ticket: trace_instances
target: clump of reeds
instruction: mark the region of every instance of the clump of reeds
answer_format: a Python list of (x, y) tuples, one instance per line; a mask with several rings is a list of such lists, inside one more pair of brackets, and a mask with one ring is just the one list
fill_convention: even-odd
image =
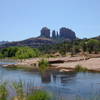
[(7, 98), (8, 92), (6, 88), (6, 83), (2, 83), (4, 84), (0, 84), (0, 100), (6, 100)]
[(80, 65), (76, 65), (75, 67), (75, 71), (78, 72), (87, 72), (89, 70), (87, 68)]
[(39, 61), (39, 68), (41, 72), (42, 72), (46, 71), (49, 65), (49, 62), (47, 60), (43, 59)]
[[(25, 91), (24, 85), (22, 81), (18, 81), (20, 82), (15, 82), (10, 86), (13, 87), (14, 91), (15, 89), (16, 95), (17, 96), (12, 97), (12, 99), (10, 100), (51, 100), (51, 97), (48, 92), (41, 90), (35, 90), (31, 92), (30, 91), (27, 95), (27, 91)], [(0, 86), (0, 100), (9, 100), (6, 98), (10, 95), (7, 89), (7, 84), (6, 83), (2, 83)]]
[(47, 92), (39, 90), (37, 91), (36, 91), (32, 94), (29, 95), (27, 99), (28, 100), (51, 100), (51, 97), (50, 96)]

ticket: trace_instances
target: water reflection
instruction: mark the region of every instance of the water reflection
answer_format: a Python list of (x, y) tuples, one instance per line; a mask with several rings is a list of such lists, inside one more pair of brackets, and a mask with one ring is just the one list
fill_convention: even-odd
[(16, 64), (16, 62), (20, 62), (18, 60), (10, 59), (6, 59), (8, 58), (4, 59), (0, 59), (0, 65), (7, 64)]
[(55, 83), (59, 81), (61, 84), (67, 84), (69, 82), (74, 81), (74, 76), (75, 78), (77, 74), (78, 73), (74, 72), (69, 73), (71, 72), (67, 73), (53, 72), (44, 72), (46, 73), (42, 73), (41, 76), (40, 74), (42, 83), (47, 83), (45, 84), (50, 83), (55, 82)]
[(70, 98), (76, 96), (80, 96), (87, 97), (87, 98), (92, 95), (96, 94), (100, 94), (100, 74), (98, 73), (75, 73), (77, 72), (69, 73), (62, 73), (49, 71), (44, 74), (42, 74), (38, 72), (35, 71), (35, 72), (32, 71), (30, 72), (22, 70), (9, 70), (2, 68), (0, 68), (0, 82), (5, 81), (14, 82), (12, 81), (17, 81), (21, 80), (27, 83), (31, 83), (31, 85), (38, 87), (44, 87), (42, 88), (52, 92), (54, 94), (58, 97), (61, 96), (59, 97), (63, 96), (64, 97), (64, 100), (66, 100), (65, 98)]
[(42, 83), (50, 83), (51, 81), (51, 73), (46, 72), (42, 74), (41, 75), (41, 79)]
[(60, 78), (60, 83), (63, 84), (63, 85), (68, 83), (69, 81), (71, 84), (71, 81), (74, 82), (74, 80), (77, 74), (76, 72), (72, 72), (62, 73), (58, 72), (60, 73), (53, 73), (53, 81), (55, 82), (59, 80)]

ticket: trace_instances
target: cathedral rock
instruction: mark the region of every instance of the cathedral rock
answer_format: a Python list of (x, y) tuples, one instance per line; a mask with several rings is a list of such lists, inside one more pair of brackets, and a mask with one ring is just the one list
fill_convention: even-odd
[(41, 29), (41, 33), (40, 37), (42, 37), (54, 39), (62, 39), (75, 40), (76, 39), (76, 35), (75, 32), (68, 28), (64, 27), (60, 28), (59, 32), (58, 32), (54, 30), (52, 32), (52, 36), (50, 38), (50, 33), (51, 35), (50, 30), (50, 29), (46, 27), (44, 27)]
[(43, 27), (41, 30), (41, 35), (39, 36), (43, 37), (50, 38), (50, 29), (46, 27)]
[(72, 40), (76, 39), (76, 37), (75, 32), (70, 29), (64, 27), (63, 26), (60, 30), (59, 36), (60, 35), (59, 37), (63, 39), (68, 39)]

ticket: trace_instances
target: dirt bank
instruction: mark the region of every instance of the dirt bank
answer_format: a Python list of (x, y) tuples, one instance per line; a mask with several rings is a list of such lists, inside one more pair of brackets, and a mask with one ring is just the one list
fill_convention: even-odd
[(81, 65), (83, 67), (87, 68), (87, 69), (92, 71), (96, 71), (100, 72), (100, 58), (90, 58), (92, 59), (78, 61), (74, 62), (66, 62), (62, 64), (53, 64), (51, 65), (59, 68), (59, 67), (62, 68), (60, 67), (71, 69), (76, 69), (74, 68), (78, 65)]
[[(75, 69), (76, 65), (82, 65), (80, 66), (85, 67), (89, 70), (96, 71), (100, 72), (100, 57), (96, 58), (83, 59), (85, 58), (80, 56), (78, 57), (66, 57), (52, 58), (44, 58), (50, 62), (54, 62), (52, 63), (51, 64), (52, 67), (51, 68), (57, 69), (61, 71), (67, 71), (65, 72), (69, 71), (73, 71), (71, 70)], [(41, 58), (31, 58), (33, 59), (22, 60), (22, 62), (15, 64), (13, 64), (13, 66), (17, 66), (30, 67), (28, 68), (32, 67), (30, 68), (34, 67), (38, 67), (38, 64), (39, 60), (43, 59)], [(12, 66), (12, 64), (4, 64), (6, 65), (2, 65), (5, 67)]]

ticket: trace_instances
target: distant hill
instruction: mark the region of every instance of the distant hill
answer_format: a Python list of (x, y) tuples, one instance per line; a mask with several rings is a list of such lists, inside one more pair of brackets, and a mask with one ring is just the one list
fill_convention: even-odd
[(30, 38), (22, 41), (8, 42), (1, 42), (0, 48), (3, 48), (13, 46), (28, 46), (36, 48), (38, 48), (44, 45), (50, 45), (63, 42), (64, 41), (71, 41), (77, 39), (76, 37), (76, 33), (70, 29), (64, 27), (60, 28), (59, 32), (54, 30), (53, 30), (51, 34), (51, 30), (49, 28), (45, 27), (43, 27), (40, 32), (41, 33), (40, 36), (39, 36), (35, 38)]
[(0, 45), (2, 45), (8, 43), (8, 41), (0, 41)]
[(0, 46), (0, 48), (3, 48), (13, 46), (28, 46), (36, 48), (38, 48), (44, 45), (49, 45), (57, 43), (58, 42), (52, 39), (40, 37), (36, 37), (38, 38), (30, 38), (22, 41), (18, 41), (6, 43)]
[[(38, 48), (43, 46), (46, 45), (44, 46), (48, 45), (51, 45), (64, 42), (65, 41), (72, 41), (68, 39), (61, 39), (63, 38), (59, 39), (57, 39), (42, 37), (37, 37), (35, 38), (30, 38), (25, 40), (19, 41), (9, 42), (5, 41), (1, 41), (0, 44), (0, 48), (4, 48), (12, 46), (29, 46), (34, 48)], [(100, 40), (100, 36), (96, 36), (98, 37), (89, 38), (91, 39), (95, 39)], [(80, 38), (76, 38), (76, 40), (78, 39)]]
[(100, 36), (98, 36), (96, 37), (91, 38), (94, 39), (100, 40)]

